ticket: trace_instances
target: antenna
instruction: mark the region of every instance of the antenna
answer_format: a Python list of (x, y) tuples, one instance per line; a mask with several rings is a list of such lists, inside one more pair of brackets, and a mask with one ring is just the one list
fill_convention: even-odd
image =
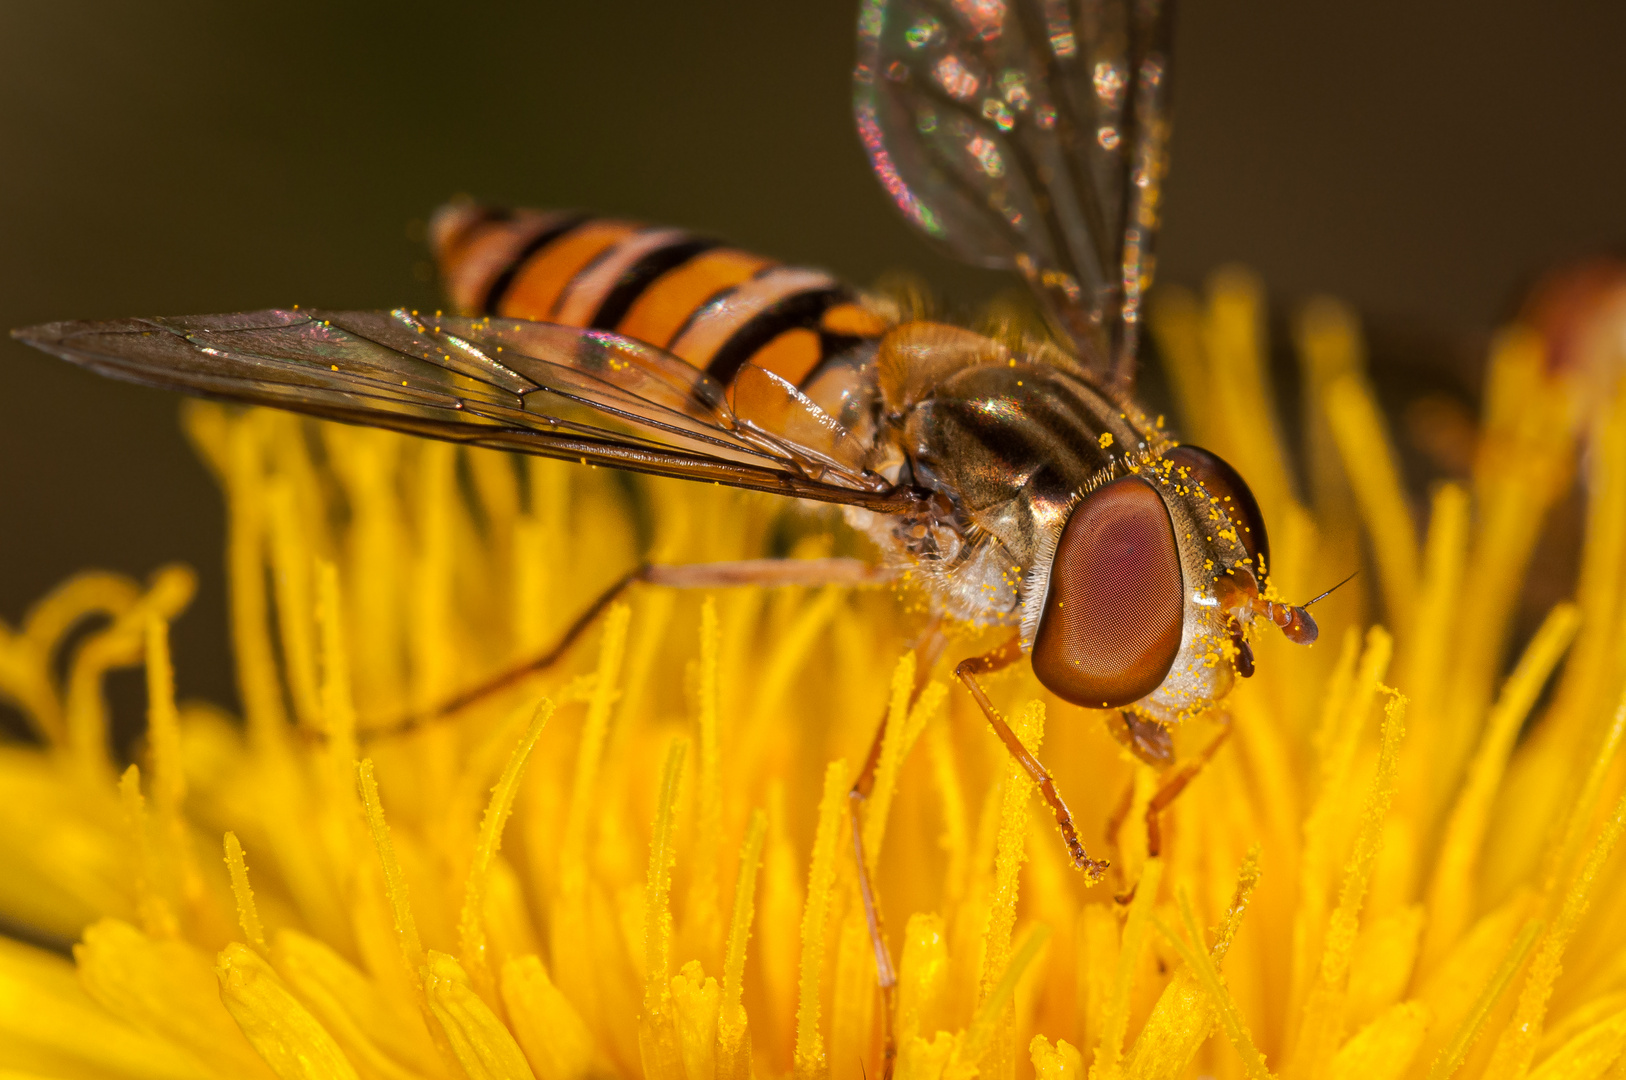
[(1301, 609), (1306, 609), (1316, 603), (1325, 598), (1333, 592), (1340, 588), (1358, 575), (1359, 571), (1358, 569), (1337, 584), (1319, 595), (1301, 605), (1299, 605)]

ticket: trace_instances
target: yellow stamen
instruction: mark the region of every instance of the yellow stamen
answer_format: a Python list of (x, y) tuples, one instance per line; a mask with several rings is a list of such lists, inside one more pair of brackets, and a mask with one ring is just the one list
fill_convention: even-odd
[(716, 957), (716, 944), (722, 928), (719, 907), (718, 858), (723, 799), (720, 772), (719, 723), (720, 698), (719, 657), (720, 638), (715, 598), (707, 597), (702, 605), (699, 643), (697, 743), (698, 755), (695, 832), (696, 847), (688, 900), (685, 909), (684, 938), (692, 943), (691, 948), (709, 960)]
[(396, 939), (414, 984), (421, 993), (423, 989), (422, 972), (425, 961), (423, 948), (411, 907), (406, 881), (381, 806), (373, 761), (370, 757), (357, 763), (356, 769), (365, 820), (371, 834), (383, 874), (385, 894), (391, 910)]
[(911, 731), (909, 703), (915, 681), (916, 659), (913, 651), (904, 654), (893, 670), (888, 713), (884, 722), (881, 750), (870, 795), (864, 806), (862, 835), (866, 858), (872, 876), (877, 865), (898, 771), (918, 731)]
[(1607, 778), (1614, 767), (1617, 754), (1626, 737), (1626, 692), (1622, 697), (1604, 734), (1569, 814), (1559, 843), (1554, 845), (1544, 866), (1541, 879), (1545, 893), (1556, 892), (1558, 880), (1571, 864), (1578, 853), (1593, 822), (1599, 797)]
[(1397, 678), (1413, 701), (1412, 711), (1417, 720), (1402, 761), (1402, 802), (1407, 813), (1431, 821), (1448, 792), (1432, 790), (1434, 726), (1429, 722), (1443, 710), (1443, 695), (1453, 651), (1453, 623), (1460, 600), (1470, 532), (1469, 495), (1460, 485), (1447, 483), (1434, 492), (1423, 556), (1411, 647), (1405, 654)]
[[(1164, 989), (1130, 1051), (1124, 1072), (1130, 1080), (1172, 1080), (1182, 1074), (1212, 1031), (1218, 1010), (1195, 968), (1189, 964), (1180, 969)], [(1248, 854), (1239, 873), (1235, 891), (1210, 953), (1216, 970), (1221, 966), (1239, 927), (1249, 899), (1259, 879), (1257, 847)]]
[(831, 1080), (862, 1080), (879, 1066), (871, 1058), (877, 994), (875, 955), (866, 917), (860, 904), (850, 902), (841, 918), (836, 941), (834, 972), (830, 981), (827, 1061)]
[(904, 943), (899, 963), (897, 997), (897, 1035), (900, 1045), (906, 1045), (923, 1032), (932, 1028), (926, 1026), (938, 1018), (943, 1008), (949, 969), (949, 959), (942, 917), (918, 912), (910, 916), (905, 928)]
[(1358, 526), (1353, 496), (1326, 413), (1327, 389), (1340, 378), (1365, 372), (1365, 350), (1355, 312), (1347, 304), (1326, 296), (1310, 298), (1295, 321), (1295, 341), (1303, 388), (1300, 396), (1303, 424), (1305, 469), (1317, 517), (1336, 545), (1333, 558), (1353, 557), (1356, 553), (1352, 535)]
[(1197, 976), (1219, 1017), (1221, 1026), (1241, 1060), (1248, 1076), (1254, 1080), (1264, 1080), (1271, 1075), (1240, 1016), (1235, 1003), (1208, 950), (1204, 948), (1202, 934), (1190, 905), (1189, 896), (1182, 890), (1179, 901), (1182, 918), (1189, 941), (1183, 938), (1159, 918), (1153, 916), (1152, 921), (1185, 963)]
[(989, 1051), (1006, 1009), (1014, 997), (1018, 982), (1048, 941), (1051, 933), (1049, 926), (1038, 924), (1030, 930), (1021, 944), (1014, 952), (992, 991), (979, 1007), (975, 1016), (952, 1053), (944, 1071), (945, 1080), (970, 1080)]
[(1129, 1017), (1130, 995), (1138, 969), (1162, 876), (1163, 864), (1159, 858), (1145, 861), (1124, 926), (1110, 996), (1103, 1011), (1101, 1035), (1090, 1070), (1090, 1080), (1111, 1080), (1118, 1073)]
[(186, 791), (185, 779), (181, 766), (179, 720), (175, 705), (173, 667), (169, 655), (167, 623), (156, 615), (148, 619), (146, 627), (146, 659), (145, 664), (148, 700), (148, 738), (151, 750), (153, 796), (161, 814), (171, 815), (178, 813)]
[(66, 747), (82, 778), (103, 782), (109, 773), (107, 706), (101, 691), (102, 680), (109, 671), (141, 662), (144, 657), (147, 621), (155, 617), (169, 622), (189, 604), (196, 588), (196, 575), (189, 569), (174, 565), (155, 572), (146, 591), (114, 618), (110, 625), (87, 636), (74, 655), (69, 668), (64, 706)]
[(575, 775), (561, 849), (561, 871), (568, 886), (586, 873), (585, 861), (602, 753), (625, 651), (630, 610), (625, 604), (615, 604), (606, 614), (600, 647), (600, 656), (592, 696), (582, 730), (576, 761)]
[(85, 619), (103, 615), (115, 618), (135, 604), (141, 593), (138, 585), (127, 577), (113, 573), (89, 571), (73, 575), (32, 606), (17, 634), (6, 633), (0, 624), (0, 691), (18, 704), (35, 732), (50, 746), (64, 746), (67, 739), (62, 699), (50, 665), (68, 633)]
[(558, 849), (559, 898), (551, 931), (553, 976), (567, 996), (579, 1007), (592, 1026), (599, 1022), (598, 980), (591, 945), (588, 887), (590, 872), (588, 849), (595, 812), (602, 755), (625, 652), (631, 610), (625, 604), (616, 604), (606, 613), (591, 696), (579, 738), (568, 802)]
[(322, 707), (312, 616), (315, 606), (311, 573), (316, 557), (302, 527), (294, 486), (288, 478), (278, 478), (268, 487), (269, 548), (276, 607), (276, 617), (290, 698), (301, 726), (320, 731)]
[[(996, 846), (993, 892), (989, 899), (983, 950), (983, 975), (979, 991), (979, 1007), (989, 999), (996, 985), (996, 972), (1003, 973), (1008, 964), (1016, 918), (1017, 894), (1027, 832), (1027, 818), (1034, 785), (1024, 766), (1008, 754), (1002, 785), (1000, 816)], [(993, 1059), (987, 1066), (990, 1076), (1006, 1076), (1014, 1067), (1014, 1005), (1000, 1015), (992, 1049)], [(1013, 731), (1029, 752), (1037, 755), (1043, 740), (1045, 716), (1043, 703), (1034, 700), (1011, 725)]]
[(1431, 1067), (1428, 1080), (1448, 1080), (1462, 1064), (1488, 1019), (1491, 1011), (1523, 964), (1543, 927), (1541, 920), (1533, 919), (1526, 922), (1501, 962), (1476, 999), (1471, 1009)]
[(724, 957), (722, 992), (717, 1025), (717, 1075), (720, 1080), (745, 1080), (749, 1075), (750, 1055), (747, 1041), (748, 1023), (743, 1001), (746, 952), (753, 922), (755, 889), (767, 827), (767, 816), (759, 809), (752, 812), (739, 858), (737, 879)]
[(755, 722), (761, 724), (772, 723), (775, 710), (779, 708), (796, 672), (801, 669), (820, 634), (827, 628), (845, 597), (845, 590), (832, 586), (821, 589), (813, 602), (803, 607), (789, 627), (780, 633), (770, 652), (759, 679), (759, 691), (756, 703)]
[(811, 859), (800, 933), (801, 951), (794, 1062), (798, 1080), (815, 1080), (822, 1077), (826, 1066), (823, 1038), (819, 1028), (820, 1003), (825, 962), (825, 935), (835, 878), (835, 863), (849, 778), (848, 767), (844, 760), (835, 760), (826, 767)]
[(969, 854), (969, 833), (964, 792), (949, 730), (946, 725), (928, 725), (926, 736), (934, 783), (941, 805), (943, 832), (939, 842), (946, 855), (943, 878), (945, 904), (957, 904), (964, 895)]
[(1467, 778), (1446, 826), (1428, 895), (1429, 915), (1422, 962), (1428, 967), (1457, 939), (1469, 921), (1473, 905), (1478, 865), (1493, 799), (1500, 784), (1517, 735), (1531, 707), (1580, 627), (1580, 611), (1574, 604), (1560, 604), (1552, 610), (1518, 662), (1488, 718), (1480, 747), (1469, 767)]
[(1150, 325), (1185, 427), (1192, 439), (1205, 445), (1218, 445), (1216, 434), (1208, 429), (1216, 419), (1207, 407), (1207, 372), (1202, 350), (1200, 308), (1196, 297), (1187, 289), (1169, 285), (1154, 293), (1150, 307)]
[(495, 787), (481, 822), (480, 830), (468, 876), (459, 924), (459, 941), (463, 967), (470, 972), (474, 986), (482, 996), (494, 1001), (496, 986), (487, 949), (485, 926), (485, 897), (490, 864), (500, 847), (503, 830), (512, 811), (520, 780), (535, 744), (553, 711), (553, 702), (543, 698), (534, 711), (529, 726), (512, 752)]
[(1292, 1071), (1302, 1077), (1320, 1076), (1342, 1041), (1348, 973), (1364, 898), (1383, 838), (1383, 825), (1394, 795), (1407, 700), (1396, 693), (1386, 705), (1378, 765), (1361, 812), (1359, 830), (1345, 868), (1338, 904), (1328, 922), (1318, 978), (1308, 997), (1302, 1028), (1295, 1047)]
[(1501, 1080), (1523, 1075), (1528, 1071), (1538, 1043), (1554, 984), (1560, 972), (1562, 958), (1589, 905), (1593, 889), (1626, 824), (1626, 797), (1623, 797), (1600, 833), (1580, 870), (1566, 892), (1551, 926), (1544, 936), (1532, 962), (1514, 1012), (1501, 1035), (1485, 1074), (1488, 1080)]
[(357, 757), (356, 714), (351, 684), (350, 657), (346, 642), (337, 569), (332, 563), (321, 562), (317, 567), (318, 589), (317, 621), (320, 639), (322, 730), (326, 738), (326, 767), (324, 771), (326, 794), (332, 805), (347, 816), (354, 812), (356, 801), (355, 764)]
[(1413, 624), (1413, 611), (1418, 585), (1417, 534), (1401, 480), (1398, 461), (1377, 403), (1363, 380), (1352, 374), (1334, 381), (1328, 388), (1325, 405), (1329, 422), (1369, 535), (1383, 590), (1385, 609), (1392, 624), (1409, 631)]
[(239, 923), (249, 943), (263, 954), (267, 951), (267, 943), (249, 881), (244, 853), (236, 834), (228, 830), (224, 835), (225, 859), (238, 912)]
[(121, 776), (119, 788), (126, 829), (134, 843), (136, 854), (136, 870), (134, 877), (136, 908), (146, 934), (156, 938), (176, 938), (179, 932), (174, 912), (160, 890), (157, 865), (145, 801), (140, 788), (140, 772), (137, 766), (131, 764)]
[(222, 406), (189, 402), (182, 415), (192, 439), (208, 452), (225, 486), (227, 510), (227, 571), (231, 635), (239, 691), (251, 736), (262, 748), (280, 739), (286, 720), (269, 629), (269, 603), (266, 594), (263, 560), (265, 536), (264, 464), (258, 432), (252, 423), (227, 423)]
[(672, 740), (663, 769), (651, 841), (645, 900), (644, 944), (645, 948), (645, 977), (642, 1015), (639, 1022), (639, 1044), (645, 1075), (656, 1080), (684, 1080), (684, 1060), (672, 1004), (671, 954), (673, 926), (670, 899), (674, 859), (673, 814), (688, 744), (681, 736)]
[(1380, 626), (1369, 629), (1357, 672), (1345, 683), (1333, 685), (1344, 693), (1329, 696), (1316, 742), (1320, 762), (1321, 786), (1305, 821), (1299, 897), (1293, 931), (1291, 1001), (1297, 1005), (1307, 999), (1324, 959), (1323, 935), (1327, 933), (1331, 890), (1339, 841), (1350, 818), (1349, 810), (1354, 804), (1347, 789), (1359, 741), (1393, 652), (1393, 639)]
[(1219, 419), (1224, 439), (1214, 447), (1246, 477), (1268, 522), (1279, 519), (1292, 504), (1291, 487), (1284, 464), (1287, 459), (1276, 433), (1275, 411), (1265, 365), (1263, 291), (1258, 278), (1245, 269), (1233, 266), (1220, 268), (1210, 276), (1201, 338), (1210, 368), (1206, 381), (1207, 407), (1202, 411)]

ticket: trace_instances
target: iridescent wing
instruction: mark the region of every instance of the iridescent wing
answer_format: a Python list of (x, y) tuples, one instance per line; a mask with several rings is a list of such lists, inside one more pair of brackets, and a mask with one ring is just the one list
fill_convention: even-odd
[(28, 344), (110, 376), (153, 386), (274, 407), (458, 442), (894, 512), (912, 507), (916, 496), (865, 470), (865, 449), (859, 440), (789, 383), (749, 363), (727, 388), (668, 352), (612, 333), (518, 320), (454, 317), (421, 320), (409, 312), (268, 311), (224, 315), (47, 324), (12, 332)]
[(864, 0), (859, 21), (855, 108), (858, 130), (878, 178), (908, 219), (963, 261), (1020, 271), (1036, 292), (1055, 330), (1068, 337), (1087, 366), (1126, 385), (1132, 377), (1143, 295), (1150, 282), (1169, 127), (1165, 112), (1169, 78), (1170, 0)]

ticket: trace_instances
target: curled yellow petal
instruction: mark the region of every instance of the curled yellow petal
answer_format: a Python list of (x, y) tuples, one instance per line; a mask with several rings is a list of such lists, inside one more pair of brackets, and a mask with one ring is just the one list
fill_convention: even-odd
[(1081, 1052), (1065, 1040), (1058, 1039), (1053, 1046), (1043, 1035), (1037, 1035), (1030, 1043), (1030, 1054), (1037, 1080), (1081, 1080), (1085, 1076)]
[(718, 1014), (720, 991), (717, 981), (705, 975), (698, 961), (690, 960), (671, 980), (672, 1005), (686, 1080), (712, 1080), (716, 1075)]
[(1606, 1069), (1619, 1060), (1626, 1049), (1626, 1012), (1618, 1012), (1574, 1035), (1528, 1074), (1529, 1080), (1590, 1080), (1603, 1076)]
[(44, 1076), (112, 1076), (143, 1080), (204, 1080), (214, 1074), (204, 1062), (173, 1039), (117, 1017), (86, 993), (69, 960), (0, 936), (0, 1048), (6, 1062), (26, 1062)]
[(1394, 1080), (1405, 1075), (1421, 1045), (1429, 1020), (1429, 1011), (1421, 1003), (1413, 1001), (1394, 1005), (1380, 1014), (1341, 1046), (1328, 1064), (1326, 1080)]
[(396, 1009), (374, 982), (324, 943), (292, 929), (278, 930), (272, 942), (270, 959), (278, 974), (339, 1044), (363, 1076), (383, 1080), (409, 1080), (423, 1073), (438, 1074), (440, 1061), (420, 1011)]
[(85, 990), (113, 1014), (184, 1047), (210, 1067), (237, 1077), (269, 1077), (273, 1074), (223, 1005), (209, 956), (189, 944), (173, 940), (154, 940), (129, 924), (113, 919), (104, 919), (87, 928), (74, 953)]
[(358, 1080), (356, 1070), (324, 1027), (299, 1003), (265, 960), (246, 946), (234, 943), (220, 954), (215, 967), (222, 1001), (250, 1043), (281, 1080)]
[(470, 1080), (534, 1080), (534, 1074), (513, 1035), (470, 985), (467, 976), (452, 956), (430, 950), (422, 975), (430, 1010), (442, 1028), (454, 1054)]
[(539, 1080), (577, 1080), (591, 1072), (595, 1057), (593, 1037), (580, 1015), (553, 983), (540, 959), (535, 954), (510, 959), (502, 968), (500, 979), (501, 996), (513, 1030)]

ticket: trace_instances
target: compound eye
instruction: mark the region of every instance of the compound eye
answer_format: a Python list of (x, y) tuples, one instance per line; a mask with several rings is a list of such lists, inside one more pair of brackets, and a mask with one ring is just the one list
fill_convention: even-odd
[(1132, 476), (1109, 483), (1080, 501), (1065, 523), (1055, 553), (1032, 652), (1034, 673), (1045, 686), (1067, 702), (1090, 708), (1118, 707), (1138, 700), (1158, 688), (1171, 668), (1180, 648), (1183, 620), (1183, 579), (1172, 520), (1160, 496), (1148, 481)]
[(1162, 455), (1180, 470), (1189, 470), (1189, 476), (1200, 483), (1210, 496), (1217, 498), (1238, 532), (1238, 538), (1257, 568), (1264, 572), (1269, 570), (1269, 547), (1263, 519), (1256, 500), (1245, 482), (1233, 467), (1214, 454), (1196, 446), (1182, 445)]

